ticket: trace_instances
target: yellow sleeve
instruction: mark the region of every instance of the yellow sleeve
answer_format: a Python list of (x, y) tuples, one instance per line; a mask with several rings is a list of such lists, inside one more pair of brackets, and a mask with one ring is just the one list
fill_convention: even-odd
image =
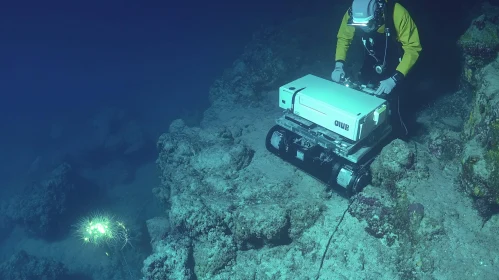
[(398, 38), (397, 39), (402, 45), (404, 53), (401, 61), (398, 66), (396, 70), (400, 72), (405, 76), (415, 64), (419, 57), (422, 47), (420, 43), (418, 30), (414, 22), (406, 9), (401, 5), (397, 3), (394, 8), (394, 14), (393, 16), (395, 29), (397, 33)]
[(337, 36), (337, 41), (336, 48), (335, 61), (341, 60), (342, 61), (346, 61), (347, 52), (354, 36), (355, 30), (355, 28), (347, 25), (347, 22), (349, 18), (348, 11), (347, 11), (344, 16), (341, 23)]

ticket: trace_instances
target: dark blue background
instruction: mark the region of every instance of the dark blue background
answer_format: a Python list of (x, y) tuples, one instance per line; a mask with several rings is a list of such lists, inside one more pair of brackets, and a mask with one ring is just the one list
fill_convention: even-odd
[[(0, 145), (0, 156), (3, 149), (10, 149), (14, 146), (31, 145), (39, 133), (48, 134), (47, 124), (63, 119), (84, 121), (102, 108), (110, 105), (144, 113), (158, 105), (170, 119), (187, 109), (207, 107), (209, 86), (243, 51), (244, 45), (251, 40), (252, 33), (261, 26), (271, 23), (281, 23), (297, 17), (334, 14), (333, 9), (345, 9), (351, 0), (267, 1), (142, 1), (118, 0), (100, 1), (4, 1), (0, 7)], [(413, 75), (419, 81), (428, 76), (428, 71), (436, 71), (441, 80), (438, 84), (454, 84), (459, 73), (460, 59), (455, 42), (468, 25), (470, 1), (419, 1), (403, 0), (419, 27), (424, 50)], [(324, 44), (330, 44), (336, 34), (324, 34)], [(429, 97), (418, 95), (418, 101)], [(333, 19), (323, 24), (331, 24)], [(163, 124), (165, 132), (168, 124)]]
[(205, 102), (209, 85), (242, 51), (244, 44), (250, 40), (251, 33), (258, 25), (274, 21), (279, 22), (291, 16), (286, 1), (277, 1), (271, 6), (265, 2), (217, 1), (112, 1), (14, 1), (2, 4), (0, 12), (1, 43), (2, 47), (0, 89), (4, 98), (0, 103), (1, 109), (17, 115), (21, 112), (53, 113), (58, 114), (65, 110), (83, 109), (89, 106), (120, 103), (127, 104), (131, 101), (150, 100), (157, 96), (169, 95), (177, 99), (177, 107), (194, 95), (201, 102)]
[(271, 23), (280, 23), (302, 15), (313, 15), (324, 8), (316, 4), (327, 0), (318, 0), (303, 4), (302, 1), (275, 1), (270, 4), (266, 1), (144, 1), (140, 0), (76, 1), (22, 1), (3, 1), (0, 10), (0, 177), (15, 174), (16, 167), (24, 171), (37, 156), (49, 152), (46, 148), (68, 144), (54, 142), (49, 138), (51, 123), (62, 124), (67, 132), (68, 122), (74, 124), (72, 133), (80, 127), (91, 122), (91, 117), (104, 108), (110, 106), (124, 109), (142, 117), (149, 122), (157, 122), (158, 130), (167, 131), (169, 122), (185, 111), (208, 107), (209, 86), (244, 51), (244, 45), (251, 41), (252, 33), (261, 26)]

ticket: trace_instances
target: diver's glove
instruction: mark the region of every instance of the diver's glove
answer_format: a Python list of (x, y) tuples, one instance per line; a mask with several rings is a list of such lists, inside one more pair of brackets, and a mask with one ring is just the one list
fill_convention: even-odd
[(380, 85), (374, 94), (377, 95), (386, 94), (390, 94), (395, 87), (403, 78), (403, 74), (397, 71), (393, 76), (380, 82)]
[(343, 68), (344, 63), (340, 61), (337, 61), (335, 65), (335, 68), (331, 75), (332, 82), (333, 81), (338, 83), (341, 79), (345, 77), (345, 72)]

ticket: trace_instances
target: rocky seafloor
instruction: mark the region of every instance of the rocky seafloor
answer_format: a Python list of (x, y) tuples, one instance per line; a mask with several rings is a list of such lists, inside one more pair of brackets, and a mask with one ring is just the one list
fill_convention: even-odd
[(325, 186), (266, 151), (264, 141), (266, 133), (281, 112), (276, 106), (278, 84), (311, 71), (325, 76), (326, 63), (319, 60), (325, 50), (310, 51), (309, 46), (299, 43), (312, 41), (316, 32), (302, 32), (303, 36), (285, 37), (288, 28), (314, 26), (313, 19), (294, 22), (280, 28), (262, 30), (241, 56), (211, 88), (212, 107), (207, 110), (199, 127), (187, 127), (182, 120), (174, 121), (157, 142), (162, 184), (154, 192), (167, 208), (160, 222), (169, 221), (169, 231), (161, 237), (154, 236), (154, 253), (145, 260), (143, 269), (144, 279), (469, 279), (498, 279), (499, 273), (498, 237), (499, 221), (496, 211), (499, 201), (498, 113), (499, 87), (497, 76), (499, 70), (498, 51), (497, 9), (485, 4), (482, 12), (457, 42), (463, 53), (463, 76), (461, 90), (443, 96), (419, 113), (417, 121), (422, 129), (409, 141), (395, 140), (386, 146), (371, 166), (373, 181), (364, 191), (348, 199), (327, 191)]

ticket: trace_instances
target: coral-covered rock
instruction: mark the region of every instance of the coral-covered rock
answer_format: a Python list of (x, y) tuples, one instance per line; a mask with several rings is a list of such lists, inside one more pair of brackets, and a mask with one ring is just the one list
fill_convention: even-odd
[(0, 242), (2, 242), (11, 232), (13, 228), (14, 223), (12, 219), (8, 214), (8, 210), (9, 204), (6, 202), (0, 202)]
[(499, 50), (499, 25), (499, 8), (484, 2), (482, 9), (483, 14), (474, 19), (472, 23), (465, 33), (459, 39), (458, 44), (461, 48), (463, 52), (465, 61), (465, 78), (470, 81), (471, 77), (472, 71), (482, 67), (495, 59)]
[(382, 186), (385, 188), (392, 190), (395, 186), (396, 182), (403, 178), (404, 174), (410, 169), (413, 168), (415, 157), (414, 149), (407, 143), (399, 139), (395, 139), (391, 143), (384, 147), (378, 157), (373, 162), (371, 165), (372, 183), (377, 186)]
[(462, 167), (460, 177), (461, 189), (473, 198), (474, 205), (483, 218), (489, 218), (499, 207), (499, 152), (499, 83), (497, 79), (499, 72), (499, 58), (497, 57), (499, 42), (498, 36), (499, 28), (497, 24), (499, 20), (499, 8), (485, 3), (482, 8), (482, 15), (476, 18), (468, 30), (462, 37), (464, 52), (465, 63), (463, 73), (466, 82), (470, 83), (473, 94), (469, 116), (464, 125), (462, 136), (465, 141), (461, 158)]
[(360, 220), (366, 221), (367, 225), (364, 230), (372, 236), (377, 238), (384, 239), (387, 245), (392, 246), (397, 239), (397, 235), (393, 224), (394, 214), (395, 212), (392, 207), (388, 206), (386, 202), (374, 196), (371, 196), (360, 193), (352, 197), (353, 202), (349, 210), (350, 214)]
[(472, 108), (468, 119), (464, 127), (463, 134), (466, 139), (470, 139), (476, 136), (478, 141), (480, 141), (483, 145), (499, 143), (499, 140), (495, 138), (499, 137), (499, 133), (495, 131), (499, 126), (497, 119), (499, 116), (499, 111), (498, 107), (499, 103), (499, 94), (498, 96), (499, 84), (496, 77), (499, 73), (499, 59), (494, 60), (494, 61), (478, 71), (476, 75), (478, 86), (472, 102)]
[(20, 251), (12, 256), (9, 260), (0, 265), (0, 279), (26, 279), (49, 280), (56, 280), (69, 279), (68, 270), (62, 263), (49, 259), (36, 257), (31, 255), (24, 251)]
[(209, 207), (200, 199), (186, 193), (184, 194), (176, 195), (171, 198), (171, 208), (169, 212), (169, 217), (173, 228), (183, 234), (193, 237), (195, 237), (201, 234), (207, 234), (210, 230), (219, 226), (224, 226), (224, 224), (221, 217)]
[(464, 145), (462, 157), (462, 171), (460, 176), (462, 189), (474, 198), (475, 206), (483, 217), (489, 217), (499, 205), (499, 108), (499, 84), (497, 77), (499, 74), (499, 58), (496, 58), (493, 62), (478, 70), (476, 76), (477, 82), (477, 88), (472, 103), (472, 107), (469, 118), (464, 127), (463, 136), (466, 141)]
[(151, 241), (153, 245), (157, 242), (165, 238), (167, 238), (166, 237), (170, 230), (170, 223), (168, 218), (164, 217), (156, 217), (146, 221), (146, 224), (147, 228)]
[[(253, 166), (255, 151), (240, 138), (240, 130), (235, 127), (221, 127), (213, 130), (187, 127), (184, 122), (178, 120), (171, 123), (169, 133), (162, 134), (158, 142), (159, 155), (157, 162), (160, 170), (162, 185), (153, 191), (166, 207), (171, 227), (166, 236), (181, 235), (191, 239), (194, 250), (194, 273), (201, 279), (212, 279), (211, 276), (227, 269), (234, 263), (236, 250), (246, 250), (290, 244), (294, 238), (298, 238), (307, 228), (311, 227), (321, 214), (323, 209), (322, 204), (318, 199), (297, 194), (291, 182), (285, 182), (263, 176), (259, 166)], [(161, 241), (157, 241), (155, 247), (160, 246)]]
[(193, 280), (192, 245), (189, 239), (185, 237), (179, 236), (175, 237), (171, 236), (157, 243), (157, 244), (154, 248), (153, 254), (146, 258), (143, 265), (142, 272), (144, 276), (143, 280)]
[(194, 260), (196, 265), (194, 269), (196, 276), (200, 279), (211, 279), (219, 271), (235, 260), (236, 256), (236, 250), (237, 248), (234, 242), (232, 235), (227, 235), (221, 232), (211, 231), (206, 235), (202, 236), (200, 240), (194, 244), (193, 254)]
[(45, 238), (57, 236), (62, 231), (67, 231), (71, 222), (67, 218), (71, 216), (74, 211), (89, 201), (95, 191), (91, 185), (83, 185), (81, 179), (68, 164), (62, 164), (53, 171), (48, 179), (28, 185), (21, 194), (14, 197), (11, 201), (6, 213), (14, 222), (23, 226), (30, 233), (36, 236)]
[(275, 204), (266, 205), (262, 205), (243, 206), (238, 209), (234, 215), (234, 220), (233, 225), (231, 228), (236, 240), (242, 243), (241, 245), (242, 249), (254, 246), (261, 246), (266, 243), (282, 243), (289, 242), (288, 230), (290, 226), (289, 219), (286, 210)]

